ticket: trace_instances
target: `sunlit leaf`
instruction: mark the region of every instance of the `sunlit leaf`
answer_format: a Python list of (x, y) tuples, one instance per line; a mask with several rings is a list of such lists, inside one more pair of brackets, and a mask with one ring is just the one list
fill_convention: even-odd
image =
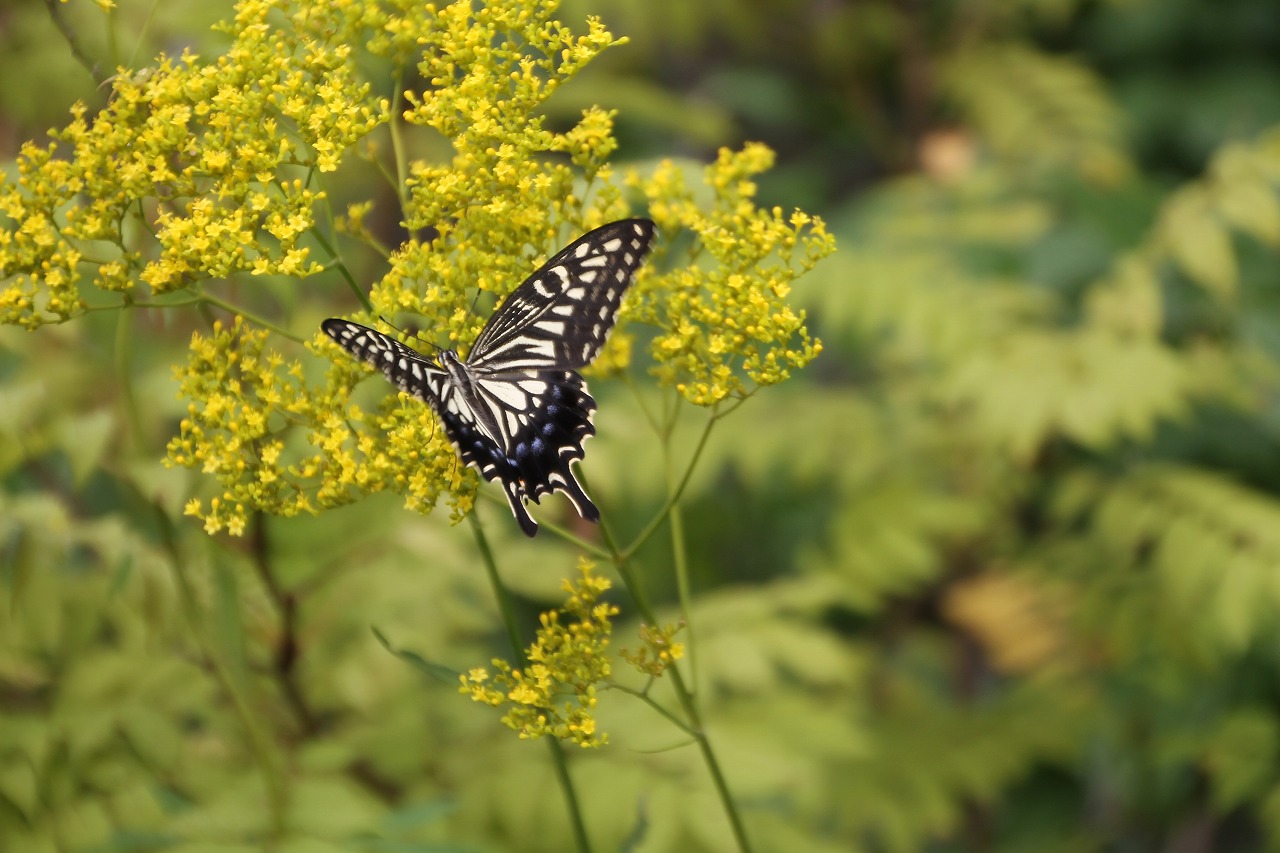
[(385, 636), (376, 628), (370, 628), (380, 644), (389, 652), (409, 664), (423, 674), (437, 681), (455, 687), (459, 684), (461, 673), (443, 665), (427, 660), (414, 652), (395, 648)]

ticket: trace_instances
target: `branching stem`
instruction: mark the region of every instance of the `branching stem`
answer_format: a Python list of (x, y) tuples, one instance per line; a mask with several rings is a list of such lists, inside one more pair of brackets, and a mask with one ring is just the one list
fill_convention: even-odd
[[(476, 513), (472, 512), (467, 515), (487, 576), (494, 591), (508, 635), (514, 659), (525, 663), (524, 647), (510, 594), (501, 579), (492, 550)], [(550, 751), (553, 766), (566, 803), (578, 853), (590, 853), (591, 847), (586, 831), (580, 803), (567, 767), (567, 760), (560, 742), (555, 738), (544, 738)]]

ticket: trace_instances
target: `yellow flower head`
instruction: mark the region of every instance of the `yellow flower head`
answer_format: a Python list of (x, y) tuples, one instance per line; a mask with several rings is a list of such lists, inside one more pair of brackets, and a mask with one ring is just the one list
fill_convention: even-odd
[(496, 676), (479, 667), (462, 676), (460, 691), (478, 701), (495, 706), (508, 705), (502, 722), (526, 740), (549, 735), (589, 748), (606, 744), (608, 735), (598, 731), (594, 717), (597, 686), (608, 684), (611, 668), (607, 652), (612, 630), (611, 617), (617, 614), (617, 607), (599, 600), (610, 587), (610, 582), (593, 574), (594, 565), (583, 557), (579, 563), (580, 580), (563, 582), (567, 598), (560, 610), (543, 613), (534, 644), (525, 652), (529, 665), (522, 671), (499, 659), (493, 660)]
[[(791, 281), (833, 247), (819, 219), (755, 207), (753, 177), (771, 165), (772, 154), (759, 144), (722, 154), (701, 178), (711, 192), (694, 192), (683, 170), (667, 162), (648, 175), (616, 180), (607, 161), (614, 151), (613, 112), (592, 107), (562, 133), (544, 126), (545, 100), (616, 40), (593, 18), (580, 33), (554, 19), (555, 0), (405, 4), (238, 0), (221, 57), (160, 57), (152, 68), (118, 72), (102, 110), (79, 104), (48, 146), (25, 145), (11, 181), (0, 180), (0, 321), (32, 328), (83, 312), (82, 291), (124, 306), (182, 290), (194, 301), (226, 305), (204, 288), (207, 281), (235, 276), (249, 289), (267, 276), (299, 278), (342, 263), (341, 246), (352, 237), (378, 245), (364, 223), (371, 203), (355, 201), (334, 222), (324, 183), (355, 148), (376, 158), (374, 130), (394, 124), (391, 150), (399, 155), (410, 130), (427, 127), (448, 146), (438, 157), (396, 164), (399, 219), (414, 237), (384, 251), (388, 271), (370, 286), (360, 321), (377, 326), (383, 318), (424, 330), (433, 343), (466, 351), (493, 307), (547, 257), (582, 232), (633, 213), (622, 197), (628, 185), (660, 227), (656, 252), (637, 276), (619, 317), (652, 325), (647, 366), (656, 378), (695, 404), (712, 405), (784, 379), (821, 350), (787, 300)], [(340, 505), (372, 491), (395, 490), (412, 510), (428, 512), (444, 497), (458, 518), (469, 510), (479, 481), (460, 461), (428, 409), (416, 400), (388, 393), (370, 409), (351, 401), (352, 388), (369, 372), (316, 332), (309, 358), (287, 357), (269, 345), (263, 323), (239, 318), (192, 337), (189, 361), (178, 374), (190, 410), (170, 448), (169, 461), (210, 473), (220, 488), (217, 499), (188, 507), (211, 532), (243, 530), (248, 512), (290, 514)], [(422, 86), (387, 99), (375, 96), (361, 69), (389, 64)], [(620, 372), (637, 360), (625, 328), (613, 335), (595, 367), (596, 375)]]
[(804, 312), (793, 309), (787, 301), (792, 281), (834, 250), (834, 240), (820, 220), (797, 210), (788, 215), (781, 209), (761, 210), (754, 205), (755, 185), (751, 177), (772, 167), (773, 154), (764, 145), (750, 144), (737, 153), (723, 148), (716, 162), (705, 170), (703, 180), (715, 193), (714, 209), (707, 211), (696, 201), (683, 170), (668, 160), (646, 177), (631, 171), (626, 182), (645, 194), (658, 229), (670, 237), (688, 230), (697, 240), (696, 252), (705, 252), (712, 263), (677, 265), (664, 274), (646, 279), (633, 300), (634, 316), (660, 328), (651, 345), (655, 376), (697, 405), (713, 405), (727, 398), (746, 396), (759, 386), (775, 384), (789, 378), (791, 370), (805, 366), (821, 352), (821, 344), (807, 333)]
[[(312, 4), (240, 0), (229, 52), (210, 63), (190, 54), (159, 58), (155, 67), (112, 77), (110, 102), (91, 116), (83, 103), (73, 106), (71, 122), (45, 147), (27, 144), (18, 159), (18, 182), (0, 186), (0, 209), (10, 222), (0, 230), (0, 321), (32, 327), (65, 320), (84, 309), (76, 290), (83, 266), (97, 288), (129, 294), (142, 285), (161, 293), (242, 271), (303, 276), (319, 269), (300, 240), (315, 222), (314, 210), (324, 194), (308, 186), (308, 175), (334, 170), (343, 152), (388, 118), (388, 102), (370, 97), (370, 83), (359, 82), (340, 28), (319, 26)], [(278, 25), (277, 12), (285, 10), (287, 25)]]

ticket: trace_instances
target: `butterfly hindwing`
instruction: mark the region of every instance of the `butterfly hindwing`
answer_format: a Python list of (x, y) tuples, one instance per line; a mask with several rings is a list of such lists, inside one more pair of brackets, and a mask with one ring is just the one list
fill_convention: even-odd
[[(543, 495), (559, 490), (568, 497), (581, 517), (591, 521), (599, 520), (598, 510), (584, 492), (569, 467), (570, 463), (584, 457), (584, 440), (595, 433), (592, 418), (596, 406), (581, 377), (573, 371), (548, 372), (524, 378), (523, 385), (537, 384), (544, 387), (528, 397), (528, 415), (521, 421), (505, 425), (510, 447), (502, 447), (488, 437), (474, 419), (462, 418), (452, 411), (440, 415), (464, 462), (474, 465), (487, 480), (503, 482), (513, 514), (526, 534), (533, 537), (538, 527), (522, 504), (525, 499), (538, 503)], [(482, 388), (493, 381), (481, 379)]]
[(324, 320), (322, 330), (354, 356), (379, 368), (392, 384), (432, 406), (464, 463), (474, 466), (486, 480), (501, 482), (518, 524), (531, 537), (538, 529), (523, 503), (557, 491), (564, 492), (582, 518), (596, 522), (600, 514), (577, 480), (570, 465), (584, 456), (584, 441), (594, 433), (595, 402), (576, 369), (593, 361), (613, 326), (622, 298), (655, 233), (649, 220), (624, 220), (598, 228), (566, 247), (532, 275), (503, 302), (477, 338), (465, 362), (450, 350), (442, 350), (439, 365), (381, 332), (344, 320)]

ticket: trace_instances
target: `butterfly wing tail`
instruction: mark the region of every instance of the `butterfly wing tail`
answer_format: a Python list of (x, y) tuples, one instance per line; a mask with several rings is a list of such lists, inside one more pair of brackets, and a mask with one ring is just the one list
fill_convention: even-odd
[(531, 516), (524, 504), (523, 495), (523, 488), (517, 480), (504, 480), (503, 484), (511, 510), (522, 531), (530, 538), (534, 537), (538, 530), (538, 524)]
[(600, 517), (599, 510), (585, 493), (575, 476), (566, 464), (567, 477), (553, 476), (552, 481), (556, 490), (564, 494), (570, 501), (581, 518), (591, 522), (598, 522)]
[(526, 498), (538, 503), (541, 495), (553, 491), (561, 492), (568, 498), (581, 518), (591, 522), (598, 522), (600, 517), (599, 509), (587, 495), (566, 463), (567, 477), (557, 471), (551, 474), (547, 479), (543, 490), (532, 495), (527, 494), (524, 481), (513, 477), (503, 479), (503, 484), (512, 513), (524, 533), (531, 538), (536, 535), (538, 528), (536, 521), (532, 518), (525, 505)]

